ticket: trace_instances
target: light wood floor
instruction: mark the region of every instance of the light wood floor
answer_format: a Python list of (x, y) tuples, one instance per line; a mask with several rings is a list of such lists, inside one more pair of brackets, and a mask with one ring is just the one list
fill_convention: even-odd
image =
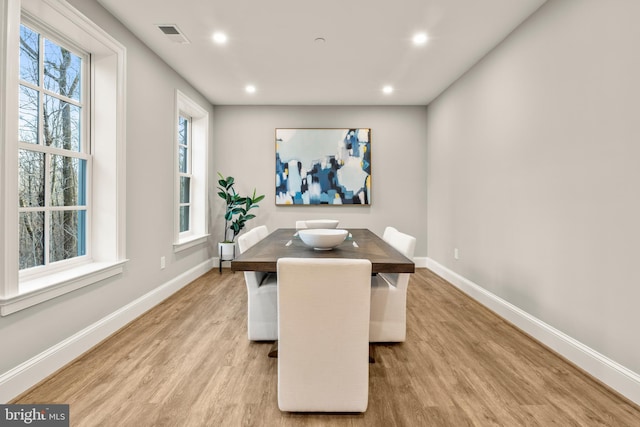
[(426, 269), (420, 269), (411, 279), (408, 298), (408, 334), (406, 343), (374, 346), (375, 364), (370, 365), (369, 408), (364, 414), (314, 414), (306, 415), (282, 413), (277, 408), (277, 360), (266, 357), (271, 343), (250, 343), (246, 337), (246, 293), (242, 274), (215, 270), (203, 276), (13, 402), (18, 403), (69, 403), (72, 426), (304, 426), (521, 426), (640, 426), (640, 409), (603, 386), (469, 298)]

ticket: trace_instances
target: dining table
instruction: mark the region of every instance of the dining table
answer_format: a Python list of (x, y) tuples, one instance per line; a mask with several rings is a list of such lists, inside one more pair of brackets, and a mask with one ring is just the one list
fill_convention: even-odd
[[(329, 258), (368, 259), (372, 264), (372, 274), (383, 273), (415, 273), (415, 263), (367, 228), (350, 228), (348, 236), (342, 243), (330, 250), (317, 250), (306, 245), (298, 235), (298, 231), (294, 228), (279, 228), (238, 256), (231, 261), (231, 271), (248, 271), (277, 272), (277, 262), (279, 258), (289, 257), (300, 258)], [(273, 358), (277, 358), (278, 350), (278, 342), (276, 339), (267, 355)], [(370, 346), (369, 363), (376, 363)]]
[(348, 228), (349, 235), (341, 244), (330, 250), (317, 250), (307, 246), (299, 237), (295, 228), (279, 228), (231, 261), (231, 271), (250, 271), (277, 272), (277, 259), (286, 257), (303, 258), (329, 258), (368, 259), (372, 264), (372, 273), (415, 273), (415, 265), (413, 261), (405, 256), (370, 230), (365, 228)]

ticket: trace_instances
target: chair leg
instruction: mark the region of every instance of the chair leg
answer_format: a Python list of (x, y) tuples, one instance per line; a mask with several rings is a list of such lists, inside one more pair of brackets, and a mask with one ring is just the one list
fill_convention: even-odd
[(272, 345), (272, 346), (268, 354), (268, 357), (273, 358), (277, 358), (278, 356), (278, 342), (276, 339)]

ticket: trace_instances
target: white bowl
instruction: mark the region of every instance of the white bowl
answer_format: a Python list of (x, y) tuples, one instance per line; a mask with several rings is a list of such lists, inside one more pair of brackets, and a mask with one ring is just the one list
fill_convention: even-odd
[(322, 219), (317, 220), (310, 220), (304, 221), (308, 229), (335, 229), (339, 222), (338, 220)]
[(304, 229), (299, 230), (298, 234), (301, 239), (306, 245), (315, 249), (316, 250), (329, 250), (339, 245), (344, 241), (348, 234), (348, 230), (330, 229)]

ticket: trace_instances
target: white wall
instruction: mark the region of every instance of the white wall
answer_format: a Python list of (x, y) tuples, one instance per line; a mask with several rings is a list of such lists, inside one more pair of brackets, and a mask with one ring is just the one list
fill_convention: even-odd
[[(121, 171), (127, 178), (127, 263), (124, 274), (5, 317), (0, 317), (0, 342), (2, 346), (0, 361), (0, 379), (13, 380), (2, 374), (90, 326), (142, 296), (179, 277), (189, 270), (201, 265), (218, 253), (209, 245), (201, 246), (173, 255), (173, 190), (174, 134), (176, 130), (174, 123), (175, 94), (176, 88), (197, 101), (213, 115), (213, 107), (185, 81), (148, 49), (117, 21), (94, 1), (72, 0), (72, 4), (110, 34), (127, 48), (127, 124), (126, 170)], [(166, 269), (160, 270), (160, 256), (166, 256)], [(0, 396), (8, 396), (1, 389)]]
[[(365, 227), (381, 235), (385, 226), (392, 225), (417, 237), (416, 257), (426, 256), (426, 156), (426, 107), (359, 107), (314, 106), (310, 107), (290, 106), (215, 106), (214, 170), (235, 177), (237, 182), (236, 191), (249, 194), (255, 186), (259, 194), (266, 194), (257, 211), (257, 218), (247, 223), (247, 229), (264, 224), (271, 230), (282, 227), (295, 227), (295, 220), (327, 218), (339, 219), (341, 227)], [(372, 186), (371, 206), (275, 206), (275, 128), (371, 128)], [(216, 239), (222, 239), (223, 218), (223, 200), (216, 197), (213, 207), (214, 225), (213, 232)]]
[[(640, 256), (640, 190), (640, 128), (639, 124), (640, 74), (640, 2), (629, 0), (602, 1), (598, 0), (549, 1), (500, 45), (428, 107), (427, 185), (428, 189), (428, 255), (433, 260), (632, 371), (640, 372), (640, 309), (640, 271), (637, 267)], [(460, 260), (453, 260), (453, 248), (459, 248)]]

